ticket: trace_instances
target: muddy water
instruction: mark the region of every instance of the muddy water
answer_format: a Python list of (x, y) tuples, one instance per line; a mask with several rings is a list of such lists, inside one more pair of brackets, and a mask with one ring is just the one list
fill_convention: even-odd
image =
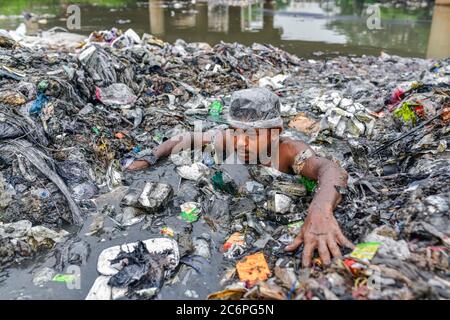
[[(29, 260), (17, 267), (10, 268), (0, 273), (0, 297), (4, 299), (84, 299), (98, 275), (96, 268), (97, 264), (97, 258), (103, 249), (113, 246), (150, 238), (161, 237), (160, 232), (161, 226), (169, 226), (174, 229), (176, 233), (182, 233), (189, 224), (179, 219), (180, 209), (171, 204), (162, 216), (147, 216), (146, 220), (123, 231), (115, 232), (115, 238), (109, 238), (101, 235), (97, 236), (85, 236), (89, 231), (89, 227), (92, 221), (92, 216), (87, 219), (76, 237), (85, 241), (90, 245), (90, 254), (86, 265), (81, 266), (81, 289), (70, 289), (63, 283), (58, 283), (50, 281), (41, 286), (33, 285), (33, 274), (44, 267), (52, 268), (56, 261), (53, 250), (33, 260)], [(200, 274), (193, 269), (189, 268), (180, 269), (173, 284), (166, 283), (162, 289), (158, 298), (163, 299), (190, 299), (185, 294), (185, 290), (194, 290), (199, 298), (205, 298), (209, 294), (220, 289), (220, 280), (228, 263), (223, 261), (222, 254), (219, 250), (227, 233), (227, 230), (212, 230), (202, 217), (197, 222), (193, 223), (192, 237), (199, 236), (206, 233), (211, 237), (210, 245), (211, 251), (210, 263), (201, 264)], [(174, 166), (163, 162), (160, 166), (145, 171), (130, 174), (127, 178), (127, 182), (131, 184), (141, 181), (157, 181), (170, 184), (176, 196), (180, 183), (180, 177), (176, 172)], [(105, 218), (105, 227), (111, 227), (115, 225)], [(118, 201), (112, 197), (110, 203), (115, 205)], [(144, 230), (143, 225), (152, 225)]]
[[(88, 1), (83, 0), (75, 2), (80, 6), (80, 28), (72, 31), (87, 35), (92, 31), (117, 27), (123, 29), (132, 28), (140, 34), (145, 32), (154, 34), (171, 43), (179, 38), (188, 41), (204, 41), (214, 45), (221, 41), (236, 42), (250, 45), (254, 42), (267, 43), (283, 48), (287, 51), (303, 57), (314, 57), (321, 53), (333, 55), (337, 54), (378, 55), (382, 49), (390, 54), (419, 57), (450, 57), (449, 47), (441, 36), (449, 32), (448, 11), (445, 6), (433, 6), (431, 0), (428, 6), (417, 8), (391, 6), (380, 10), (380, 25), (374, 29), (368, 27), (368, 19), (373, 16), (367, 12), (367, 7), (374, 1), (312, 1), (290, 0), (268, 1), (259, 0), (245, 1), (232, 1), (233, 5), (226, 4), (226, 1), (172, 1), (150, 0), (146, 1), (124, 0), (106, 0)], [(45, 30), (57, 26), (67, 28), (67, 7), (70, 2), (63, 0), (44, 0), (36, 1), (26, 0), (14, 1), (0, 0), (0, 28), (16, 29), (23, 21), (22, 13), (27, 11), (41, 16), (28, 20), (26, 24), (30, 33), (41, 29)]]
[[(151, 238), (161, 237), (160, 230), (162, 226), (169, 226), (177, 233), (183, 233), (188, 223), (179, 219), (180, 211), (179, 207), (170, 202), (168, 207), (161, 216), (147, 215), (145, 220), (122, 231), (116, 231), (113, 238), (104, 235), (94, 236), (86, 236), (94, 217), (88, 216), (81, 230), (73, 236), (88, 243), (91, 251), (86, 265), (81, 266), (80, 275), (81, 285), (80, 289), (69, 288), (63, 283), (58, 283), (50, 281), (41, 286), (33, 285), (33, 275), (39, 270), (45, 267), (53, 268), (56, 261), (53, 250), (34, 259), (26, 261), (22, 264), (0, 272), (0, 298), (5, 299), (84, 299), (98, 275), (97, 268), (97, 259), (102, 250), (114, 246)], [(202, 217), (208, 216), (208, 212), (203, 212), (202, 216), (193, 226), (191, 237), (201, 236), (207, 234), (210, 238), (210, 246), (211, 258), (209, 262), (201, 265), (200, 274), (191, 268), (181, 268), (176, 276), (172, 278), (173, 282), (166, 282), (157, 299), (190, 299), (191, 297), (185, 295), (186, 290), (194, 290), (199, 299), (205, 299), (208, 294), (220, 290), (220, 280), (231, 263), (224, 260), (220, 249), (229, 231), (221, 228), (213, 230)], [(176, 173), (174, 165), (165, 160), (160, 165), (144, 171), (129, 173), (126, 178), (126, 183), (133, 186), (148, 181), (156, 181), (170, 184), (174, 191), (174, 197), (180, 194), (179, 190), (181, 183), (190, 183), (185, 180), (181, 180), (180, 176)], [(243, 184), (247, 179), (249, 173), (243, 165), (225, 165), (222, 169), (231, 175), (237, 184)], [(118, 197), (110, 196), (96, 202), (99, 209), (105, 203), (119, 207)], [(106, 218), (104, 227), (114, 227), (114, 223)]]

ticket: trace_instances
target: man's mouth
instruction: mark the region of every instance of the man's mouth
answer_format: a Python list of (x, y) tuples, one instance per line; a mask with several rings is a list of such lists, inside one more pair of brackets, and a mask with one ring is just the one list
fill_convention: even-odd
[(239, 158), (244, 160), (247, 161), (252, 158), (252, 153), (251, 153), (247, 151), (237, 151), (237, 154)]

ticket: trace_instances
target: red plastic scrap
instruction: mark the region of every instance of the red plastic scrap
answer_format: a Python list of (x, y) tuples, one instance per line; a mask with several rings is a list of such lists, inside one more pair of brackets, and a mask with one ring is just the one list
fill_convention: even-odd
[(396, 88), (392, 93), (388, 103), (390, 105), (389, 110), (391, 113), (393, 110), (395, 105), (402, 100), (405, 96), (405, 92), (404, 90), (400, 88)]
[(413, 111), (415, 112), (418, 117), (424, 118), (425, 116), (424, 106), (422, 105), (417, 105), (413, 107)]
[(450, 122), (450, 107), (448, 106), (446, 107), (444, 107), (442, 113), (442, 119), (445, 125), (446, 124), (449, 122)]

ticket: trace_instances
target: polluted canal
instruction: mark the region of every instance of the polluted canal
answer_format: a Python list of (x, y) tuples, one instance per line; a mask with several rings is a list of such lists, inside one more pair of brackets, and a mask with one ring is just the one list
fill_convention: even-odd
[[(400, 57), (382, 52), (376, 56), (340, 56), (319, 60), (301, 58), (268, 44), (220, 43), (212, 46), (204, 42), (165, 41), (153, 35), (115, 28), (81, 36), (53, 31), (36, 37), (0, 30), (0, 298), (9, 299), (450, 299), (449, 258), (450, 158), (448, 153), (450, 112), (450, 59), (437, 60)], [(282, 138), (306, 141), (317, 155), (347, 170), (348, 188), (335, 187), (343, 199), (333, 212), (343, 233), (356, 246), (353, 250), (342, 247), (342, 256), (325, 265), (316, 253), (309, 268), (302, 268), (302, 247), (289, 253), (284, 250), (302, 229), (308, 207), (321, 184), (298, 174), (287, 174), (261, 165), (221, 164), (211, 154), (184, 151), (156, 160), (151, 150), (177, 135), (192, 131), (200, 120), (204, 131), (228, 128), (233, 93), (246, 88), (268, 100), (273, 98), (283, 126)], [(141, 170), (125, 170), (133, 158), (144, 159), (151, 167)]]

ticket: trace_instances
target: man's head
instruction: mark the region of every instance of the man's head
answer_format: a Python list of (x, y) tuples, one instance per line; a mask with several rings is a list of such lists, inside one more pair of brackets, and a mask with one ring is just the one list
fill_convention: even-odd
[(268, 154), (271, 144), (278, 141), (279, 133), (282, 131), (283, 123), (280, 112), (280, 102), (278, 97), (267, 89), (263, 88), (252, 88), (238, 91), (232, 94), (228, 120), (229, 125), (232, 130), (234, 149), (242, 160), (248, 161), (255, 159), (259, 156)]

